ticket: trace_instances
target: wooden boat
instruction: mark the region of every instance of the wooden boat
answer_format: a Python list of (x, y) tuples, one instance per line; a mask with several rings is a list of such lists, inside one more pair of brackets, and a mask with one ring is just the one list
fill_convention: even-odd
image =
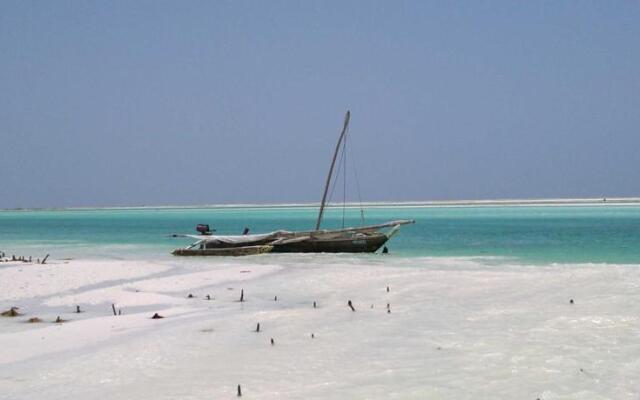
[[(206, 234), (196, 235), (172, 235), (176, 237), (189, 237), (199, 240), (186, 248), (175, 250), (172, 254), (180, 256), (191, 255), (237, 255), (260, 254), (269, 252), (278, 253), (306, 253), (310, 252), (317, 253), (323, 252), (330, 253), (344, 252), (349, 253), (371, 253), (376, 251), (398, 232), (401, 225), (412, 224), (415, 220), (397, 220), (375, 225), (328, 230), (320, 229), (327, 200), (327, 196), (332, 178), (337, 157), (344, 142), (350, 119), (350, 112), (347, 110), (342, 131), (335, 149), (326, 181), (316, 225), (315, 230), (295, 232), (281, 230), (263, 234), (251, 235), (234, 235), (230, 236)], [(385, 232), (380, 230), (388, 228)]]
[(201, 248), (197, 246), (193, 248), (189, 247), (174, 250), (172, 254), (180, 256), (241, 256), (262, 254), (271, 252), (274, 246), (266, 245), (257, 245), (255, 246), (245, 246), (222, 248)]
[[(376, 251), (398, 232), (400, 226), (404, 224), (414, 223), (410, 220), (397, 220), (382, 224), (333, 230), (319, 230), (304, 232), (292, 232), (275, 241), (271, 242), (274, 247), (273, 252), (298, 252), (302, 253), (313, 252), (338, 253), (338, 252), (355, 253), (371, 253)], [(384, 228), (392, 228), (386, 232), (378, 231)]]

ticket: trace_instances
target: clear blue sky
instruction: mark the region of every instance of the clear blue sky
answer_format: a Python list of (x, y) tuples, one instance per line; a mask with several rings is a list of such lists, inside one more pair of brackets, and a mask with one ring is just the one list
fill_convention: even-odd
[(363, 200), (404, 200), (629, 196), (640, 195), (640, 1), (535, 1), (527, 2), (471, 1), (361, 2), (203, 1), (86, 1), (62, 2), (1, 1), (0, 6), (0, 208), (319, 201), (330, 158), (346, 109), (352, 109), (351, 136)]

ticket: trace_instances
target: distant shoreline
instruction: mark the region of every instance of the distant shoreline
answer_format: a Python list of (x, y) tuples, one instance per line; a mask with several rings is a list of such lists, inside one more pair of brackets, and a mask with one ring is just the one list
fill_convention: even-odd
[[(422, 201), (402, 201), (347, 203), (346, 208), (359, 208), (360, 206), (368, 208), (433, 208), (456, 207), (475, 207), (482, 206), (486, 207), (499, 206), (588, 206), (611, 205), (640, 205), (640, 197), (613, 197), (611, 198), (575, 198), (539, 199), (503, 199), (481, 200), (444, 200)], [(61, 211), (88, 211), (111, 210), (178, 210), (201, 209), (250, 209), (317, 208), (320, 203), (273, 203), (269, 204), (243, 203), (236, 204), (219, 204), (179, 206), (175, 205), (143, 206), (84, 207), (46, 208), (24, 208), (0, 209), (3, 212)], [(343, 203), (330, 203), (328, 207), (341, 207)]]

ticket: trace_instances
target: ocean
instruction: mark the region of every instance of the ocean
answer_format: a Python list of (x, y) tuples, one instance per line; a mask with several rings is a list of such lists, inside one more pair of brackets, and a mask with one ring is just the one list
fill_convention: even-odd
[[(374, 224), (396, 219), (416, 219), (416, 224), (402, 227), (399, 234), (388, 243), (391, 257), (496, 257), (514, 263), (544, 264), (553, 263), (602, 263), (631, 264), (640, 263), (640, 205), (510, 205), (441, 207), (421, 207), (405, 205), (380, 205), (364, 209), (365, 224)], [(42, 257), (48, 253), (55, 258), (144, 259), (169, 258), (172, 249), (187, 245), (190, 240), (169, 237), (174, 233), (195, 233), (196, 224), (205, 223), (216, 229), (218, 234), (240, 234), (245, 226), (253, 233), (267, 232), (279, 229), (292, 230), (308, 230), (314, 227), (317, 211), (316, 207), (284, 206), (258, 207), (242, 207), (168, 208), (141, 208), (34, 211), (0, 211), (0, 249), (8, 254)], [(333, 207), (326, 212), (322, 228), (339, 228), (345, 226), (356, 226), (362, 223), (360, 209)]]
[[(18, 316), (0, 318), (0, 400), (67, 400), (93, 398), (152, 400), (234, 398), (239, 384), (244, 397), (266, 399), (616, 399), (637, 399), (640, 387), (640, 206), (628, 204), (418, 206), (386, 204), (366, 207), (365, 224), (397, 219), (416, 219), (389, 242), (390, 254), (271, 254), (243, 257), (173, 257), (170, 252), (190, 240), (168, 237), (173, 233), (192, 233), (197, 223), (207, 223), (223, 234), (241, 233), (245, 226), (257, 233), (280, 229), (313, 229), (317, 208), (299, 206), (111, 209), (0, 212), (0, 249), (10, 255), (52, 256), (47, 263), (0, 262), (0, 307), (7, 314), (13, 306)], [(330, 228), (361, 224), (359, 208), (342, 209), (330, 208), (323, 226)]]

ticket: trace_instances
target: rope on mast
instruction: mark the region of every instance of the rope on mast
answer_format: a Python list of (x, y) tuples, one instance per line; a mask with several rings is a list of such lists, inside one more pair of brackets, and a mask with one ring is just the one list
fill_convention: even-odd
[(342, 221), (342, 228), (346, 227), (345, 226), (345, 213), (346, 207), (347, 189), (347, 169), (348, 165), (347, 160), (348, 153), (347, 155), (348, 133), (348, 127), (347, 129), (347, 133), (345, 136), (343, 148), (343, 156), (341, 161), (344, 163), (343, 172), (343, 198)]
[(327, 195), (333, 172), (333, 170), (339, 149), (347, 129), (349, 123), (350, 117), (350, 111), (347, 111), (344, 122), (343, 129), (335, 149), (331, 165), (327, 177), (324, 191), (320, 207), (320, 209), (316, 225), (316, 230), (319, 230), (321, 223), (324, 211)]
[(365, 223), (364, 210), (362, 205), (362, 201), (360, 188), (357, 170), (357, 164), (355, 158), (355, 152), (354, 147), (352, 141), (349, 148), (351, 152), (351, 160), (354, 173), (354, 177), (356, 182), (356, 188), (357, 192), (360, 211), (361, 222), (363, 226)]
[[(357, 170), (357, 163), (355, 160), (353, 142), (350, 137), (350, 131), (348, 126), (347, 128), (337, 163), (336, 172), (332, 176), (339, 177), (342, 173), (343, 181), (343, 196), (342, 219), (342, 228), (344, 228), (346, 223), (346, 203), (348, 182), (348, 173), (349, 161), (351, 162), (356, 185), (356, 190), (360, 214), (360, 221), (363, 226), (365, 223), (365, 218), (359, 181)], [(326, 205), (330, 206), (334, 198), (338, 181), (338, 179), (333, 179), (326, 201)]]
[[(338, 179), (334, 179), (331, 185), (331, 188), (327, 197), (326, 205), (330, 205), (334, 198), (334, 194), (335, 194), (338, 181)], [(335, 176), (340, 176), (343, 168), (345, 155), (344, 151), (344, 147), (343, 147), (340, 153), (340, 157), (338, 160)], [(348, 136), (345, 136), (345, 140), (346, 140)]]

